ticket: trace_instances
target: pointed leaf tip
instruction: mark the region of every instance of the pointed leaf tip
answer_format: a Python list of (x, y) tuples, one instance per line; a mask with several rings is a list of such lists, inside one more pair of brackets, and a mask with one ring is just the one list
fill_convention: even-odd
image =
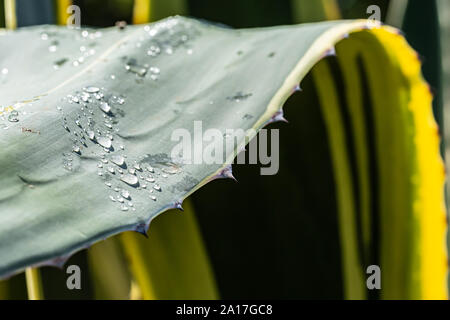
[(293, 93), (294, 92), (302, 91), (302, 89), (300, 85), (301, 84), (297, 84), (293, 89)]
[(179, 211), (184, 211), (183, 207), (182, 206), (182, 201), (177, 201), (176, 203), (175, 201), (173, 208), (176, 209), (181, 210)]
[(136, 226), (133, 231), (137, 232), (137, 233), (141, 234), (147, 238), (148, 238), (147, 229), (148, 231), (148, 226), (145, 224), (140, 224)]
[(228, 165), (215, 177), (220, 178), (231, 179), (235, 181), (236, 182), (238, 182), (236, 178), (233, 175), (232, 170), (232, 166), (230, 165)]
[(289, 123), (287, 119), (284, 117), (284, 113), (282, 109), (281, 109), (275, 113), (269, 121), (269, 123), (280, 122), (282, 122)]

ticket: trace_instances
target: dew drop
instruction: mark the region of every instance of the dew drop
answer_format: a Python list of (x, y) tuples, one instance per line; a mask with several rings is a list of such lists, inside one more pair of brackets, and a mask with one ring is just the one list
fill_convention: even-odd
[(73, 146), (72, 151), (75, 153), (80, 154), (81, 153), (80, 148), (79, 146)]
[(90, 140), (94, 140), (95, 139), (95, 135), (94, 131), (90, 130), (89, 131), (88, 129), (87, 134)]
[(121, 180), (122, 181), (131, 186), (135, 186), (138, 185), (139, 181), (137, 177), (135, 175), (129, 174), (125, 174), (120, 178)]
[(83, 88), (84, 91), (88, 93), (97, 93), (101, 90), (98, 87), (90, 86)]
[(18, 115), (19, 117), (19, 113), (15, 110), (14, 110), (9, 114), (8, 119), (8, 121), (11, 122), (18, 122), (19, 120)]
[(111, 157), (111, 162), (112, 162), (117, 165), (120, 166), (122, 166), (124, 164), (125, 160), (123, 156), (119, 155), (114, 155), (112, 156)]
[(129, 210), (127, 206), (124, 204), (121, 206), (121, 210), (124, 211), (128, 211)]
[(98, 139), (97, 137), (97, 142), (103, 147), (107, 149), (111, 148), (112, 144), (111, 140), (109, 138), (105, 137), (99, 137)]
[(105, 102), (104, 102), (100, 104), (99, 107), (103, 112), (108, 113), (111, 111), (111, 108), (109, 104)]
[(155, 184), (153, 187), (153, 189), (157, 191), (161, 191), (161, 187), (159, 185)]
[(126, 199), (130, 199), (130, 193), (126, 190), (122, 190), (121, 192), (121, 196)]

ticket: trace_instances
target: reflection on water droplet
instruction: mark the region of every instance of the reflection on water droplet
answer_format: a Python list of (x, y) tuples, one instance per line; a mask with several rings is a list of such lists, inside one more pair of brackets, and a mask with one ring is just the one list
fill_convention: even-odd
[(112, 144), (111, 140), (109, 138), (105, 137), (101, 137), (103, 136), (97, 138), (97, 142), (103, 147), (107, 149), (111, 148)]
[(87, 87), (82, 89), (86, 92), (89, 93), (97, 93), (101, 90), (98, 87), (90, 86)]
[(158, 200), (157, 199), (155, 196), (151, 195), (150, 198), (154, 201)]
[(136, 60), (134, 59), (130, 59), (125, 66), (125, 69), (130, 72), (133, 73), (134, 73), (140, 77), (144, 77), (145, 76), (147, 72), (147, 68), (142, 66), (140, 66), (138, 65)]
[(78, 146), (73, 146), (72, 150), (75, 154), (76, 153), (80, 154), (81, 152), (80, 147)]
[(67, 58), (63, 58), (54, 62), (53, 67), (56, 69), (58, 69), (65, 64), (68, 60)]
[(124, 211), (128, 211), (129, 210), (127, 206), (124, 204), (121, 206), (121, 210)]
[(90, 140), (94, 140), (95, 139), (95, 135), (94, 131), (90, 130), (88, 130), (87, 133)]
[(125, 160), (123, 156), (119, 155), (114, 155), (112, 156), (111, 157), (111, 162), (112, 162), (117, 165), (120, 166), (122, 166), (124, 164)]
[(159, 185), (155, 184), (153, 187), (153, 189), (157, 191), (161, 191), (161, 187)]
[(9, 114), (8, 119), (8, 121), (11, 122), (18, 122), (19, 120), (18, 115), (19, 117), (19, 113), (15, 110), (14, 110)]
[(130, 174), (126, 174), (121, 177), (121, 181), (122, 181), (131, 186), (135, 186), (138, 185), (139, 180), (138, 179), (135, 175)]
[(160, 54), (160, 50), (161, 51), (159, 47), (157, 46), (151, 46), (147, 52), (147, 55), (154, 57), (155, 57)]
[(239, 101), (244, 100), (252, 96), (252, 93), (246, 93), (246, 94), (240, 91), (233, 96), (227, 97), (228, 100), (233, 100), (237, 102), (241, 102)]
[(122, 197), (126, 199), (130, 199), (130, 193), (126, 190), (122, 190), (121, 195)]
[(104, 102), (100, 104), (99, 107), (103, 112), (108, 113), (111, 111), (111, 108), (108, 103)]

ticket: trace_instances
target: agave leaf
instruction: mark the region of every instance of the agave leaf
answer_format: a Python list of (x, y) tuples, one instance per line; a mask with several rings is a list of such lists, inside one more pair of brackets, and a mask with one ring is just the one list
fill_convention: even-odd
[[(446, 232), (441, 208), (443, 175), (434, 120), (431, 114), (431, 97), (421, 77), (417, 57), (396, 30), (363, 20), (332, 22), (294, 26), (243, 30), (224, 29), (177, 16), (148, 26), (102, 29), (101, 34), (92, 30), (71, 30), (55, 27), (35, 27), (4, 34), (0, 38), (0, 45), (5, 46), (11, 42), (20, 53), (2, 50), (0, 59), (9, 72), (2, 78), (0, 104), (6, 108), (3, 112), (5, 129), (0, 134), (0, 276), (12, 275), (30, 265), (59, 264), (74, 252), (106, 237), (129, 230), (145, 233), (154, 217), (170, 208), (178, 207), (187, 196), (211, 180), (228, 176), (227, 166), (248, 140), (243, 139), (226, 156), (225, 164), (181, 164), (170, 157), (172, 148), (178, 143), (170, 140), (175, 129), (184, 128), (193, 133), (193, 122), (200, 119), (204, 128), (257, 130), (278, 119), (283, 104), (301, 80), (320, 59), (334, 52), (334, 45), (350, 34), (349, 43), (367, 40), (372, 51), (376, 48), (385, 58), (387, 72), (399, 75), (389, 92), (400, 87), (403, 99), (399, 112), (408, 124), (393, 132), (411, 157), (400, 157), (394, 169), (405, 168), (404, 177), (416, 177), (402, 180), (401, 192), (406, 192), (399, 209), (389, 196), (381, 201), (386, 214), (399, 210), (410, 219), (424, 217), (427, 228), (417, 235), (413, 230), (421, 229), (416, 223), (408, 236), (425, 240), (425, 248), (435, 247), (426, 261), (420, 259), (428, 285), (427, 296), (442, 297), (445, 293), (445, 249), (439, 240)], [(130, 186), (119, 179), (119, 168), (112, 157), (126, 154), (125, 163), (128, 168), (137, 167), (135, 182), (128, 176)], [(388, 159), (380, 160), (384, 187), (393, 182), (389, 179)], [(119, 202), (115, 187), (130, 192), (132, 205)], [(410, 71), (403, 63), (399, 65), (396, 51), (402, 52), (413, 67)], [(145, 182), (151, 173), (161, 187), (149, 194), (154, 182)], [(372, 82), (379, 83), (384, 80), (370, 73)], [(413, 251), (409, 264), (421, 255)], [(339, 171), (344, 161), (338, 161), (334, 170)], [(387, 139), (381, 127), (378, 139)], [(344, 188), (340, 201), (344, 201), (348, 194)], [(428, 260), (443, 266), (436, 270)], [(150, 164), (156, 173), (145, 171)], [(112, 145), (108, 153), (99, 144), (108, 147)], [(114, 170), (114, 175), (107, 170), (110, 165)], [(349, 179), (344, 175), (339, 184)], [(416, 272), (407, 275), (416, 278)], [(155, 44), (162, 50), (158, 53)]]

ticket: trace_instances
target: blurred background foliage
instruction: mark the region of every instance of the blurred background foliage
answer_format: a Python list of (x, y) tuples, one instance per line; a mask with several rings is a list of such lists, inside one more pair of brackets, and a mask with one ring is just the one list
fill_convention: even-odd
[[(292, 96), (286, 104), (285, 111), (289, 124), (274, 124), (269, 127), (280, 129), (280, 172), (274, 176), (260, 176), (258, 165), (236, 165), (233, 169), (239, 184), (229, 181), (214, 181), (194, 194), (191, 198), (199, 226), (221, 298), (310, 298), (340, 299), (344, 297), (341, 272), (341, 259), (339, 243), (335, 183), (333, 179), (331, 158), (323, 119), (317, 106), (319, 102), (311, 77), (302, 80), (303, 94)], [(318, 21), (329, 18), (336, 19), (368, 18), (367, 7), (377, 4), (381, 10), (381, 20), (402, 28), (407, 39), (422, 56), (424, 74), (435, 93), (434, 110), (442, 137), (444, 127), (441, 52), (441, 38), (443, 42), (446, 89), (446, 109), (450, 108), (449, 70), (450, 8), (447, 0), (430, 1), (376, 0), (320, 0), (323, 5), (320, 10), (308, 0), (238, 0), (218, 1), (196, 0), (152, 0), (149, 18), (153, 21), (175, 14), (186, 15), (236, 28), (259, 27)], [(63, 271), (50, 268), (41, 268), (46, 299), (127, 298), (133, 284), (125, 263), (126, 259), (117, 238), (94, 246), (89, 252), (79, 252), (68, 261), (67, 265), (76, 264), (82, 268), (82, 290), (66, 290), (66, 275)], [(133, 22), (134, 0), (73, 0), (81, 8), (83, 25), (101, 27), (112, 26), (118, 21)], [(56, 22), (57, 1), (49, 0), (16, 0), (18, 26), (24, 26)], [(6, 292), (9, 299), (27, 299), (23, 273), (0, 285), (0, 292)], [(149, 243), (159, 225), (178, 223), (180, 214), (169, 212), (158, 217), (151, 227)], [(0, 0), (0, 27), (5, 25), (3, 9), (5, 0)], [(188, 276), (196, 272), (187, 268), (176, 272), (188, 272)], [(115, 279), (113, 283), (102, 281), (103, 276), (109, 273), (105, 279)], [(298, 170), (306, 166), (312, 170)], [(377, 298), (376, 294), (368, 297)]]

